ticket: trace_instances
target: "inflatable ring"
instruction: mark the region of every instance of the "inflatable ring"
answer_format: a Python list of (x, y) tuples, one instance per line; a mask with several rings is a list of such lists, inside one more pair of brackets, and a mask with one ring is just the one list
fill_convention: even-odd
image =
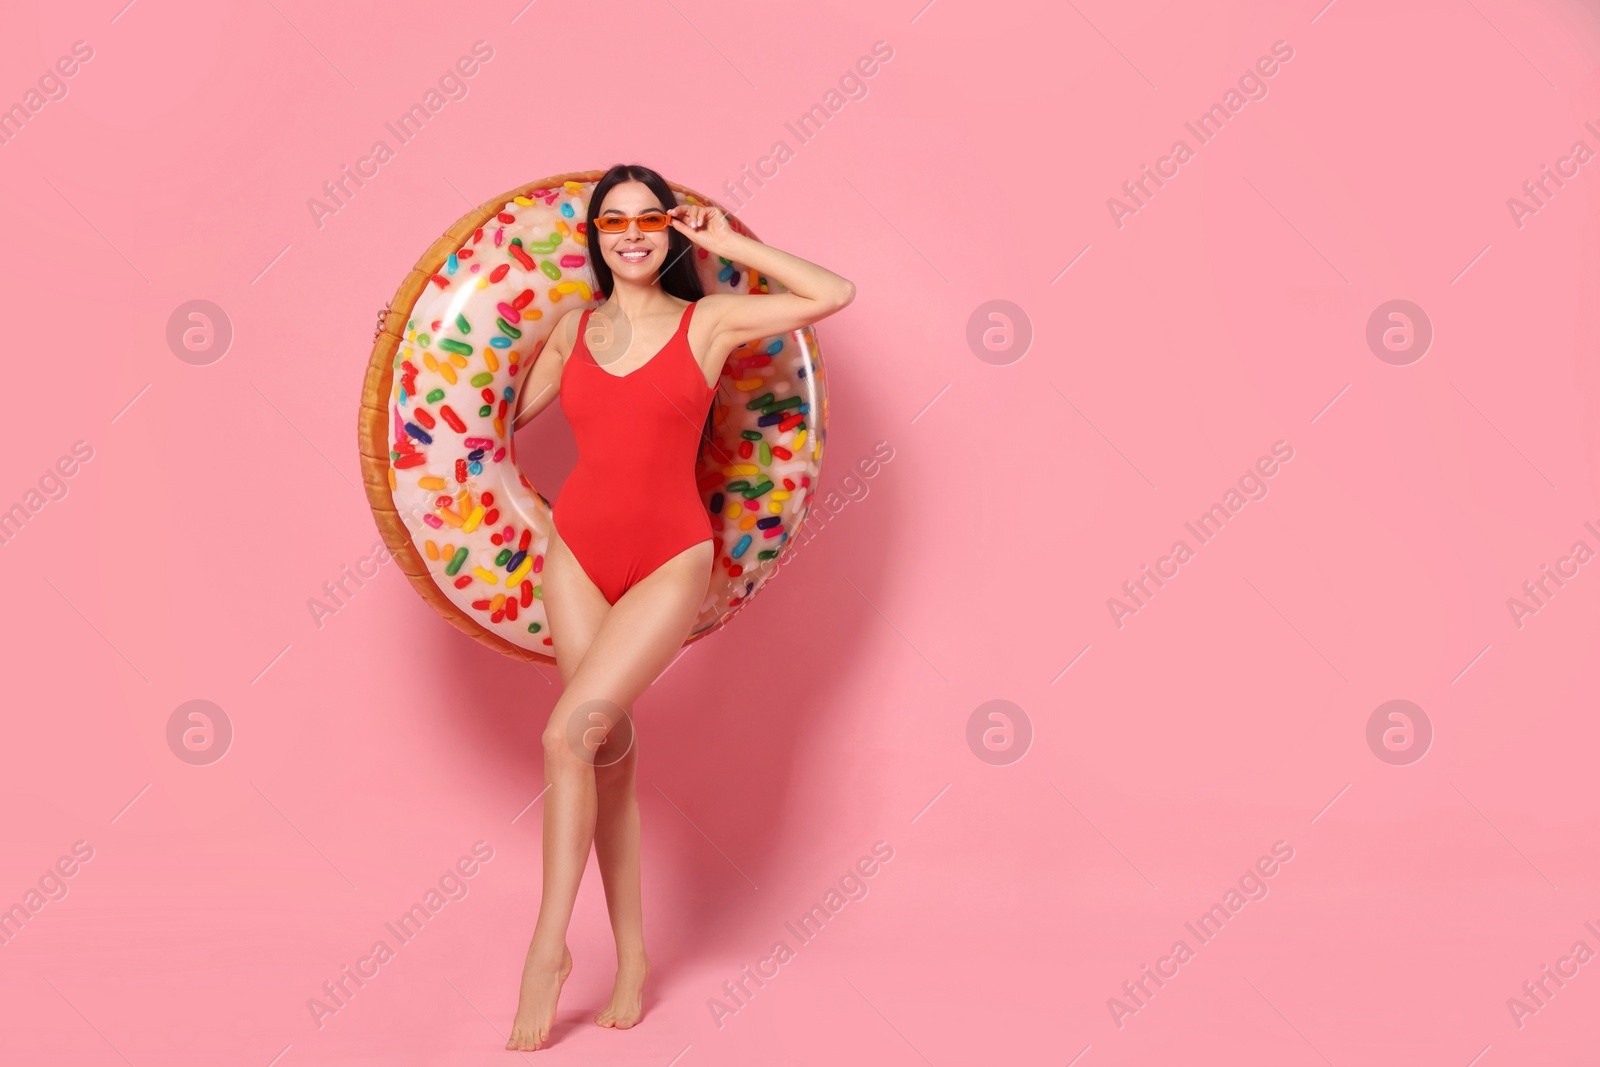
[[(512, 426), (523, 370), (537, 358), (562, 311), (601, 302), (588, 256), (586, 223), (588, 199), (604, 170), (563, 174), (512, 191), (469, 212), (437, 239), (407, 276), (381, 319), (366, 374), (358, 430), (364, 484), (382, 539), (416, 589), (452, 624), (477, 640), (515, 658), (555, 664), (551, 634), (543, 603), (541, 575), (552, 522), (552, 504), (527, 480), (516, 461)], [(740, 347), (727, 358), (713, 406), (714, 441), (697, 459), (697, 484), (710, 516), (717, 556), (705, 601), (684, 644), (692, 643), (724, 625), (765, 586), (802, 523), (818, 480), (825, 436), (826, 401), (820, 355), (813, 331), (808, 327)], [(774, 282), (694, 246), (697, 270), (706, 293), (766, 293)], [(712, 200), (672, 183), (684, 203), (710, 205)], [(727, 214), (733, 229), (758, 240), (737, 217)]]

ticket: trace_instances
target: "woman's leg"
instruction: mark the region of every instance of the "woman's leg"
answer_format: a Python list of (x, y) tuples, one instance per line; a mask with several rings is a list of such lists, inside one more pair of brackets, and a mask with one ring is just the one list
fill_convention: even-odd
[[(610, 1002), (593, 1018), (598, 1025), (626, 1029), (636, 1024), (642, 1013), (642, 989), (649, 967), (643, 936), (640, 851), (641, 833), (636, 784), (638, 745), (635, 727), (631, 720), (611, 732), (599, 750), (595, 764), (598, 808), (594, 845), (604, 887), (617, 955), (617, 970)], [(607, 752), (616, 747), (618, 755)]]
[[(598, 1025), (629, 1029), (642, 1015), (642, 989), (649, 967), (643, 939), (640, 847), (641, 833), (636, 787), (639, 744), (632, 719), (607, 734), (595, 757), (596, 805), (594, 848), (604, 889), (617, 955), (617, 970), (610, 1002), (594, 1017)], [(584, 574), (580, 584), (595, 593), (591, 601), (580, 595), (564, 597), (551, 593), (552, 626), (560, 636), (556, 653), (564, 684), (569, 683), (610, 607)]]
[[(542, 577), (544, 599), (552, 631), (555, 656), (564, 687), (569, 685), (610, 607), (552, 527)], [(530, 942), (521, 979), (518, 1008), (507, 1048), (538, 1047), (548, 1037), (560, 991), (573, 963), (563, 935), (561, 959), (556, 969), (538, 955), (539, 940), (537, 935)], [(552, 855), (551, 843), (557, 838), (552, 824), (560, 821), (560, 810), (555, 806), (550, 764), (546, 761), (546, 798), (543, 810), (543, 887), (540, 916), (545, 913), (554, 874), (562, 861), (559, 853)]]
[[(547, 790), (544, 813), (544, 882), (540, 910), (524, 974), (522, 993), (508, 1048), (535, 1049), (545, 1045), (555, 1018), (556, 1001), (570, 965), (564, 942), (583, 868), (594, 840), (597, 807), (595, 753), (606, 737), (677, 653), (703, 602), (714, 552), (709, 540), (685, 550), (658, 568), (610, 607), (556, 704), (543, 735)], [(545, 585), (552, 603), (576, 583), (576, 560), (564, 546), (546, 554)], [(559, 625), (559, 610), (552, 618), (552, 629)]]

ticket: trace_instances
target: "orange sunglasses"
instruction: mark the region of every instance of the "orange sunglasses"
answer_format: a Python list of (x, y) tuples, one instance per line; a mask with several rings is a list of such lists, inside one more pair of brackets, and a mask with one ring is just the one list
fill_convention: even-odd
[(641, 231), (650, 232), (663, 230), (668, 227), (670, 217), (665, 211), (653, 210), (637, 216), (627, 216), (618, 214), (598, 215), (595, 220), (595, 226), (603, 232), (612, 233), (621, 233), (627, 230), (630, 222), (637, 221)]

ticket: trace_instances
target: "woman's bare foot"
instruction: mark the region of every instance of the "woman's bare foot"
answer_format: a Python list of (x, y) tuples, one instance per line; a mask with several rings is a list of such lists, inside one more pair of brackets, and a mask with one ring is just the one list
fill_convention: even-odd
[(514, 1019), (512, 1035), (504, 1047), (509, 1050), (536, 1050), (544, 1046), (553, 1027), (559, 995), (572, 966), (570, 950), (564, 945), (563, 960), (559, 970), (535, 964), (531, 947), (522, 978), (517, 1011)]
[(630, 1028), (638, 1022), (642, 1014), (642, 989), (648, 970), (648, 959), (641, 953), (636, 956), (630, 955), (624, 959), (620, 958), (611, 998), (607, 1006), (597, 1013), (594, 1020), (598, 1026), (622, 1029)]

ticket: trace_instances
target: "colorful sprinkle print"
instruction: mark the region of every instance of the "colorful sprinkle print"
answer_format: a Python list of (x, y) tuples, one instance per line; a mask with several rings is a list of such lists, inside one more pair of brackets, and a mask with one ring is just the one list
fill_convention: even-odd
[[(389, 479), (395, 506), (425, 560), (432, 580), (463, 613), (515, 646), (553, 656), (541, 578), (551, 524), (551, 503), (532, 486), (512, 458), (511, 429), (526, 361), (534, 359), (564, 311), (597, 303), (584, 220), (593, 183), (570, 181), (520, 194), (487, 221), (433, 273), (415, 303), (393, 363)], [(725, 625), (775, 570), (785, 543), (803, 520), (818, 478), (826, 430), (826, 400), (816, 340), (810, 328), (746, 345), (728, 357), (713, 408), (714, 441), (697, 460), (697, 481), (720, 549), (710, 591), (689, 636), (696, 638)], [(695, 248), (696, 264), (706, 293), (768, 293), (768, 279)]]

